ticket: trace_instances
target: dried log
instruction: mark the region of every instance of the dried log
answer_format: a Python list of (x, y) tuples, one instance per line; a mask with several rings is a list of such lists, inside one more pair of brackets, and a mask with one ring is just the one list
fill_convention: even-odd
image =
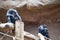
[(1, 23), (0, 26), (0, 31), (8, 33), (12, 33), (12, 30), (14, 30), (14, 24), (10, 23)]
[(19, 39), (16, 40), (24, 40), (24, 23), (18, 20), (17, 20), (15, 24), (15, 37)]

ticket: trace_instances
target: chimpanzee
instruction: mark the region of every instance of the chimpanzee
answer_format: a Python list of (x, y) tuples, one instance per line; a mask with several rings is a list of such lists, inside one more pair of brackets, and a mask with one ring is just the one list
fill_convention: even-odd
[(48, 38), (50, 38), (49, 35), (48, 28), (47, 30), (47, 25), (43, 24), (39, 26), (38, 29), (39, 34), (40, 33), (44, 36)]
[[(22, 21), (21, 17), (19, 16), (17, 11), (14, 9), (12, 8), (8, 10), (6, 15), (6, 19), (7, 23), (11, 23), (15, 24), (16, 19), (17, 20)], [(14, 33), (15, 29), (15, 28), (11, 31)]]
[(7, 22), (15, 24), (15, 21), (18, 20), (22, 21), (21, 17), (19, 16), (17, 11), (14, 9), (12, 8), (8, 10), (6, 15), (7, 19), (6, 18)]

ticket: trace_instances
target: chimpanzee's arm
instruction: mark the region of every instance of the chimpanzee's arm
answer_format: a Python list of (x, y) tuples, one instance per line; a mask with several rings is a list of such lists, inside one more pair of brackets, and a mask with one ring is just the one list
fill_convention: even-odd
[(11, 22), (10, 16), (7, 16), (7, 22), (8, 22), (12, 23)]
[(18, 13), (16, 13), (16, 18), (17, 16), (18, 20), (22, 21), (21, 15), (20, 17)]

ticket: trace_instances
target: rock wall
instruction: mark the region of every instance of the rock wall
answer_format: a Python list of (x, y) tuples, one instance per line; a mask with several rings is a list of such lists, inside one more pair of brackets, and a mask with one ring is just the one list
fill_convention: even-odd
[[(58, 4), (59, 5), (54, 4), (56, 5), (50, 5), (42, 6), (41, 8), (37, 8), (27, 9), (26, 6), (25, 6), (21, 8), (15, 8), (18, 12), (19, 14), (22, 18), (25, 23), (27, 23), (25, 22), (33, 24), (46, 23), (60, 23), (60, 5)], [(6, 15), (7, 9), (2, 9), (1, 7), (0, 12), (0, 22), (6, 22)]]

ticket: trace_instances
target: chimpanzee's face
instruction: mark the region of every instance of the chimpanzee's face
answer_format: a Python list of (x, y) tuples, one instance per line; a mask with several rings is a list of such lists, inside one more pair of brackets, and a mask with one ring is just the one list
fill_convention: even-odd
[(44, 29), (43, 24), (42, 26), (41, 24), (40, 29)]
[(14, 17), (16, 14), (16, 12), (12, 10), (8, 12), (10, 13), (8, 14), (10, 14)]
[(16, 12), (12, 10), (8, 12), (11, 14), (14, 15)]
[(12, 14), (10, 15), (14, 18), (16, 14), (16, 12), (12, 10), (11, 11), (10, 9), (9, 14)]

